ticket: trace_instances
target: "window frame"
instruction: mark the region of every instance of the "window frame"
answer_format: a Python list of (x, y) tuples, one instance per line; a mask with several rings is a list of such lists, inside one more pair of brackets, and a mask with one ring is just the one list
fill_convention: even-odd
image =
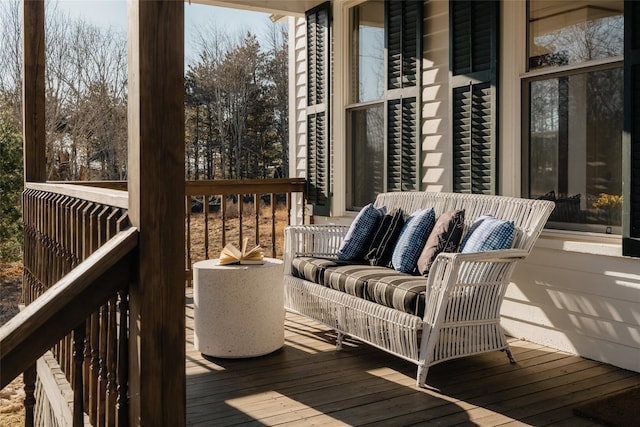
[[(530, 183), (530, 115), (531, 107), (530, 103), (531, 83), (556, 78), (567, 77), (599, 71), (619, 68), (624, 70), (624, 55), (619, 55), (606, 58), (601, 58), (579, 63), (557, 66), (551, 66), (540, 68), (530, 71), (530, 39), (531, 35), (530, 16), (530, 0), (526, 0), (526, 19), (525, 23), (526, 35), (525, 40), (526, 44), (525, 55), (526, 63), (525, 67), (526, 71), (520, 75), (521, 94), (520, 98), (521, 110), (521, 157), (522, 173), (520, 179), (522, 197), (530, 197), (529, 187)], [(596, 224), (568, 223), (548, 223), (544, 230), (551, 230), (561, 232), (584, 232), (605, 235), (613, 235), (618, 236), (623, 234), (624, 218), (621, 226), (611, 226)]]

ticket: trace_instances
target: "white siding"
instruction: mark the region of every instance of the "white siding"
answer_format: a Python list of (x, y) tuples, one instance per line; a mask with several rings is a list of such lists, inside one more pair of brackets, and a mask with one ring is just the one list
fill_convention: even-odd
[[(289, 69), (290, 73), (289, 88), (289, 177), (306, 177), (307, 166), (306, 161), (306, 131), (307, 80), (306, 73), (306, 27), (304, 18), (289, 17)], [(301, 223), (304, 211), (302, 196), (293, 198), (291, 220), (293, 224)]]
[(640, 371), (640, 260), (570, 251), (548, 247), (544, 238), (528, 259), (517, 267), (502, 310), (504, 327), (510, 335), (635, 371)]
[(422, 189), (428, 191), (451, 191), (452, 186), (451, 179), (452, 152), (450, 139), (449, 122), (449, 35), (448, 26), (449, 18), (447, 1), (431, 0), (425, 2), (423, 29), (424, 35), (423, 39), (422, 106), (421, 128), (422, 136)]

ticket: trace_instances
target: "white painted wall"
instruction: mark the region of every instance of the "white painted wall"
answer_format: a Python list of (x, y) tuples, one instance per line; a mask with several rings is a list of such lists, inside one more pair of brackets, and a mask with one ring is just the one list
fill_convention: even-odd
[[(624, 368), (640, 372), (640, 260), (620, 256), (618, 243), (600, 244), (574, 241), (572, 249), (566, 249), (572, 242), (547, 236), (541, 239), (529, 258), (517, 266), (502, 309), (503, 325), (508, 334), (551, 347)], [(598, 246), (619, 254), (607, 255), (600, 253)], [(586, 253), (590, 249), (595, 253)]]

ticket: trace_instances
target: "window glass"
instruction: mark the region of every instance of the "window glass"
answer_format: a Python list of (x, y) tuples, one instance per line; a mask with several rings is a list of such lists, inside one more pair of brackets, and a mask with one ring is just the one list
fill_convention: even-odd
[(582, 63), (593, 60), (622, 55), (624, 46), (624, 21), (623, 16), (624, 4), (623, 0), (565, 1), (530, 0), (529, 60), (530, 69)]
[(384, 1), (368, 1), (351, 9), (353, 26), (352, 31), (352, 83), (353, 93), (351, 102), (358, 103), (382, 99), (384, 90)]
[[(531, 198), (547, 198), (556, 201), (556, 208), (550, 219), (551, 227), (576, 228), (557, 223), (592, 224), (616, 227), (621, 225), (621, 196), (622, 192), (621, 171), (622, 162), (621, 149), (623, 110), (623, 71), (621, 67), (616, 68), (534, 81), (530, 83), (530, 109), (529, 162), (530, 168), (529, 191)], [(614, 231), (606, 228), (602, 231)]]
[(351, 34), (350, 47), (350, 105), (346, 110), (349, 127), (348, 142), (350, 159), (348, 163), (349, 167), (347, 172), (350, 197), (347, 201), (347, 209), (357, 210), (369, 203), (373, 202), (378, 194), (384, 190), (384, 113), (383, 106), (385, 69), (384, 64), (384, 17), (385, 9), (383, 0), (369, 0), (350, 9)]
[(384, 162), (384, 116), (382, 103), (364, 108), (352, 110), (350, 114), (351, 134), (351, 153), (352, 157), (351, 186), (352, 194), (351, 209), (358, 209), (374, 201), (377, 194), (383, 191)]

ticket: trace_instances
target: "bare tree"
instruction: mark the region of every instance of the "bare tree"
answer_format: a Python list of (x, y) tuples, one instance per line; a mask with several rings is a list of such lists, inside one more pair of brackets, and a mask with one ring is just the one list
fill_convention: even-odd
[(12, 116), (21, 123), (21, 97), (22, 75), (22, 28), (21, 3), (17, 0), (5, 0), (0, 2), (0, 95), (11, 110)]
[(283, 26), (270, 25), (275, 28), (267, 50), (262, 49), (256, 36), (250, 32), (238, 33), (234, 36), (225, 35), (215, 27), (210, 27), (200, 35), (198, 48), (201, 52), (198, 61), (189, 67), (186, 90), (187, 108), (186, 120), (187, 134), (187, 160), (191, 165), (186, 169), (196, 174), (203, 165), (203, 175), (210, 177), (210, 169), (217, 170), (222, 178), (246, 178), (282, 176), (282, 170), (287, 168), (286, 144), (288, 139), (287, 108), (287, 59), (286, 32)]
[(49, 179), (124, 179), (126, 175), (126, 58), (126, 38), (124, 34), (90, 24), (82, 20), (72, 20), (67, 16), (60, 13), (52, 13), (48, 16), (46, 47), (47, 71), (46, 75), (48, 136), (50, 167)]

